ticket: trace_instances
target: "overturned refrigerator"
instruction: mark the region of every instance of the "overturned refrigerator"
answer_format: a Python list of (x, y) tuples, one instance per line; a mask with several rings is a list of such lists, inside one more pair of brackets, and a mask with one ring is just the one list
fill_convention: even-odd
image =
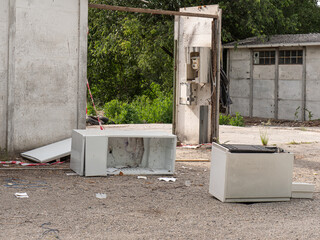
[(74, 130), (72, 136), (72, 142), (70, 168), (81, 176), (90, 176), (125, 175), (170, 175), (174, 174), (176, 147), (176, 136), (165, 132), (148, 131), (104, 130)]

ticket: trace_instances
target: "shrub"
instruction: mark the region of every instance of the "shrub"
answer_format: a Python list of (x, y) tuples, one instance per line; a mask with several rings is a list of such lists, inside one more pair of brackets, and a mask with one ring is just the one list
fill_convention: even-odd
[(96, 114), (94, 109), (92, 105), (93, 104), (89, 104), (88, 102), (87, 107), (87, 114), (89, 115), (91, 115), (95, 116)]
[(239, 112), (236, 112), (236, 115), (233, 117), (229, 115), (226, 115), (220, 114), (219, 119), (219, 124), (221, 125), (225, 125), (240, 126), (244, 126), (244, 121), (242, 116), (241, 116)]
[(172, 105), (172, 93), (165, 93), (161, 92), (158, 84), (151, 84), (150, 92), (152, 91), (154, 98), (144, 95), (136, 97), (131, 103), (127, 103), (117, 100), (113, 100), (105, 104), (104, 108), (105, 116), (113, 120), (116, 124), (127, 123), (172, 123), (173, 106)]
[(219, 119), (219, 124), (222, 125), (230, 125), (230, 120), (231, 116), (230, 115), (226, 115), (220, 114)]
[(244, 126), (244, 122), (243, 118), (238, 111), (237, 113), (236, 111), (236, 115), (235, 117), (231, 117), (230, 121), (230, 125), (235, 126)]
[(136, 110), (130, 104), (117, 100), (113, 100), (105, 104), (104, 108), (105, 116), (106, 116), (111, 119), (117, 124), (126, 124), (137, 123), (141, 123), (139, 116)]

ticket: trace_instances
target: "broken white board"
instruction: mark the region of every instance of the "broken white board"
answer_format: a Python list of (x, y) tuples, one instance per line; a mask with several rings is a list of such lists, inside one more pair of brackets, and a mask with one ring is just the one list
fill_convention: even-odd
[(32, 161), (43, 163), (44, 163), (59, 159), (63, 157), (67, 156), (71, 154), (71, 138), (69, 138), (64, 140), (44, 146), (27, 152), (21, 153), (21, 156)]

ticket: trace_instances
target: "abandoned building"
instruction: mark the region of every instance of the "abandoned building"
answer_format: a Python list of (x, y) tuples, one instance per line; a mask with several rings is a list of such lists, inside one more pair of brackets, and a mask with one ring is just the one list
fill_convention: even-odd
[(236, 42), (225, 44), (223, 48), (227, 50), (227, 72), (230, 79), (230, 95), (233, 102), (229, 110), (230, 114), (234, 114), (237, 112), (244, 116), (269, 118), (293, 120), (301, 120), (320, 119), (320, 113), (320, 33), (313, 34), (275, 35), (265, 39), (256, 37), (250, 38)]

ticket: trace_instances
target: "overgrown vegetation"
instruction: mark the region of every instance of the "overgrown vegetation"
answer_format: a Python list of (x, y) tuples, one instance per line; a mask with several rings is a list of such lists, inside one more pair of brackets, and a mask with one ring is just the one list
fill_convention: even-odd
[[(131, 121), (143, 121), (170, 122), (167, 106), (171, 104), (169, 100), (163, 101), (154, 96), (151, 87), (155, 83), (163, 93), (172, 92), (174, 34), (174, 16), (139, 14), (115, 11), (108, 11), (89, 8), (88, 62), (88, 77), (97, 107), (101, 108), (105, 105), (121, 123), (126, 116)], [(223, 11), (222, 28), (222, 39), (224, 43), (254, 36), (267, 36), (275, 34), (284, 34), (320, 32), (320, 9), (317, 5), (315, 0), (266, 0), (262, 1), (242, 0), (233, 1), (227, 0), (164, 0), (160, 1), (156, 0), (143, 1), (139, 0), (89, 0), (90, 3), (96, 3), (132, 7), (179, 11), (179, 8), (205, 5), (219, 4)], [(121, 110), (111, 111), (115, 106), (120, 106)], [(147, 109), (141, 109), (143, 105)]]
[(313, 116), (313, 115), (312, 111), (309, 110), (305, 108), (305, 110), (308, 114), (308, 120), (311, 121)]
[(244, 120), (242, 116), (241, 116), (239, 112), (236, 112), (236, 115), (234, 116), (220, 114), (219, 119), (219, 124), (221, 125), (225, 125), (240, 126), (244, 126)]
[(131, 103), (121, 101), (115, 99), (105, 104), (104, 108), (105, 116), (112, 120), (117, 124), (144, 123), (172, 123), (172, 93), (165, 94), (160, 90), (160, 86), (157, 84), (151, 84), (151, 89), (153, 93), (154, 98), (144, 95), (136, 97)]

